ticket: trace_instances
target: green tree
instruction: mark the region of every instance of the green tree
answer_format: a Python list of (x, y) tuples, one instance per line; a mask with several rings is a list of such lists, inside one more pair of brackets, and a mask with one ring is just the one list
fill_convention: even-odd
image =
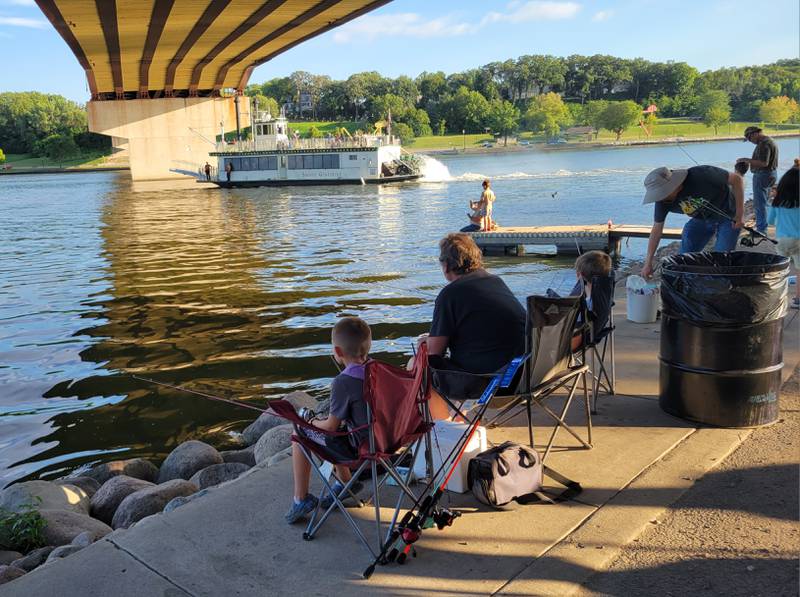
[(560, 95), (552, 92), (535, 96), (531, 101), (525, 116), (525, 123), (531, 131), (544, 133), (547, 138), (557, 137), (560, 133), (562, 126), (567, 126), (571, 121), (570, 112)]
[(308, 134), (310, 138), (320, 138), (323, 136), (320, 130), (314, 125), (313, 125), (308, 129)]
[(55, 134), (47, 137), (38, 143), (36, 147), (36, 153), (47, 157), (56, 162), (62, 163), (65, 159), (76, 155), (79, 150), (72, 137), (67, 135), (59, 134)]
[(599, 129), (602, 128), (602, 114), (608, 106), (608, 102), (605, 100), (593, 100), (584, 104), (581, 113), (581, 123), (590, 126), (594, 129), (595, 140), (599, 133)]
[(409, 110), (409, 106), (405, 99), (395, 94), (388, 93), (384, 95), (376, 97), (370, 102), (371, 106), (371, 116), (377, 120), (388, 119), (390, 112), (393, 121), (402, 121)]
[(253, 103), (254, 109), (257, 102), (258, 111), (270, 113), (274, 118), (280, 115), (280, 109), (278, 103), (274, 98), (266, 96), (260, 93), (260, 89), (257, 85), (253, 87), (257, 87), (257, 92), (250, 96)]
[(408, 125), (404, 123), (395, 123), (392, 127), (392, 134), (400, 139), (402, 144), (408, 144), (412, 143), (415, 137), (412, 128)]
[(409, 109), (402, 120), (411, 127), (416, 137), (433, 135), (430, 123), (430, 119), (427, 113), (424, 109), (419, 108), (415, 109)]
[(0, 92), (0, 136), (5, 150), (11, 153), (34, 153), (36, 144), (48, 136), (56, 134), (73, 137), (82, 133), (88, 133), (86, 112), (84, 107), (57, 95), (44, 94), (36, 92)]
[(794, 116), (798, 111), (798, 102), (795, 100), (786, 96), (778, 96), (770, 99), (762, 104), (759, 110), (760, 119), (765, 122), (780, 124), (784, 123)]
[(617, 142), (625, 130), (639, 122), (642, 117), (642, 107), (630, 100), (616, 102), (609, 102), (600, 115), (600, 126), (615, 133)]
[(714, 128), (714, 134), (717, 135), (719, 126), (730, 122), (731, 110), (730, 103), (728, 94), (724, 91), (720, 90), (712, 90), (704, 93), (697, 98), (697, 114), (706, 126)]
[(488, 123), (494, 133), (504, 136), (504, 146), (507, 146), (508, 135), (518, 128), (520, 117), (520, 111), (510, 102), (503, 100), (494, 100), (490, 105), (489, 116)]

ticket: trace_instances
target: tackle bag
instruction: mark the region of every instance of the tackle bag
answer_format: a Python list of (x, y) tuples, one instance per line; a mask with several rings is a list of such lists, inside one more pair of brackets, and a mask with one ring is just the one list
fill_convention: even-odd
[[(536, 450), (526, 446), (507, 441), (479, 454), (469, 462), (468, 473), (468, 485), (477, 499), (484, 504), (500, 509), (514, 501), (525, 504), (539, 501), (549, 503), (553, 503), (571, 498), (582, 491), (580, 484), (565, 477), (542, 464), (540, 455)], [(565, 486), (565, 490), (550, 497), (543, 489), (543, 474)]]

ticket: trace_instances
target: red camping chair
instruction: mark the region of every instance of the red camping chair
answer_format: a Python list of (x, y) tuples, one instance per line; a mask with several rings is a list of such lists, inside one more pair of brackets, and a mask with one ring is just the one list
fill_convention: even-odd
[[(360, 443), (358, 459), (351, 462), (339, 461), (322, 446), (299, 434), (292, 435), (292, 441), (296, 442), (322, 482), (323, 487), (320, 498), (329, 493), (333, 498), (333, 503), (318, 519), (315, 511), (303, 535), (304, 539), (311, 540), (336, 507), (340, 510), (356, 535), (373, 557), (384, 548), (381, 528), (379, 489), (389, 477), (400, 489), (390, 529), (394, 526), (404, 496), (413, 501), (417, 499), (409, 487), (412, 465), (404, 477), (394, 465), (410, 452), (414, 460), (424, 440), (428, 459), (430, 454), (430, 439), (428, 433), (432, 426), (427, 408), (429, 390), (427, 349), (423, 343), (416, 357), (414, 370), (410, 371), (372, 359), (366, 364), (363, 396), (366, 403), (369, 421), (367, 438)], [(377, 541), (377, 550), (373, 549), (342, 502), (350, 493), (351, 486), (368, 470), (371, 478)], [(270, 408), (278, 415), (290, 421), (296, 430), (301, 427), (327, 435), (350, 436), (362, 429), (330, 433), (315, 427), (300, 417), (291, 404), (283, 400), (270, 402)], [(348, 466), (353, 470), (352, 477), (338, 494), (332, 490), (332, 484), (323, 473), (317, 460)]]

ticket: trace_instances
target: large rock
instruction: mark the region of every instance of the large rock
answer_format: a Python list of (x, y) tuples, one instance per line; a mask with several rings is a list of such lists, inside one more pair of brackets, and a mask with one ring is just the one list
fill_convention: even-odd
[(179, 479), (175, 479), (156, 486), (143, 489), (128, 495), (118, 507), (112, 521), (112, 528), (128, 528), (134, 523), (150, 515), (161, 512), (169, 501), (178, 496), (187, 496), (199, 491), (194, 483)]
[(58, 485), (49, 481), (26, 481), (9, 486), (0, 492), (0, 508), (15, 512), (21, 511), (26, 505), (31, 504), (37, 509), (54, 509), (65, 510), (88, 515), (90, 502), (89, 497), (81, 488), (73, 485)]
[(135, 492), (148, 487), (154, 487), (153, 483), (124, 475), (119, 475), (113, 477), (104, 483), (97, 493), (91, 498), (91, 515), (107, 524), (111, 524), (115, 512), (122, 501), (129, 495)]
[(49, 555), (45, 563), (48, 564), (53, 561), (64, 558), (85, 548), (83, 547), (85, 546), (70, 544), (65, 546), (56, 547)]
[(0, 550), (0, 565), (7, 565), (11, 564), (18, 559), (22, 558), (22, 553), (16, 551), (4, 550)]
[(123, 474), (127, 476), (152, 482), (156, 482), (158, 475), (158, 468), (148, 460), (140, 458), (115, 461), (100, 464), (93, 467), (90, 471), (83, 473), (83, 476), (88, 476), (94, 479), (102, 485), (112, 477)]
[(163, 512), (167, 513), (201, 497), (209, 493), (209, 489), (203, 489), (189, 496), (181, 496), (171, 499), (164, 508)]
[(73, 485), (80, 488), (91, 498), (97, 491), (101, 485), (98, 481), (91, 477), (85, 476), (78, 476), (76, 477), (68, 477), (55, 480), (54, 483), (60, 485)]
[(245, 444), (249, 446), (253, 446), (265, 432), (275, 427), (286, 423), (286, 420), (268, 412), (264, 412), (256, 420), (245, 428), (242, 433), (242, 437)]
[(24, 570), (12, 566), (0, 565), (0, 585), (7, 583), (26, 574)]
[(106, 524), (87, 515), (65, 510), (41, 510), (40, 513), (47, 523), (42, 532), (47, 545), (58, 546), (69, 544), (75, 537), (86, 531), (91, 532), (96, 540), (108, 534), (112, 529)]
[(299, 410), (301, 408), (309, 408), (315, 411), (318, 407), (318, 401), (307, 393), (302, 391), (294, 391), (283, 398), (294, 406), (295, 410)]
[(267, 461), (267, 466), (271, 467), (275, 465), (284, 460), (292, 458), (292, 450), (291, 446), (271, 456)]
[(255, 459), (257, 464), (265, 463), (270, 457), (291, 446), (291, 436), (293, 432), (293, 425), (289, 424), (285, 424), (273, 428), (268, 431), (260, 438), (256, 444), (254, 452)]
[(23, 570), (29, 572), (44, 563), (49, 555), (54, 550), (54, 546), (47, 546), (32, 551), (25, 556), (11, 563), (13, 566)]
[(195, 440), (191, 440), (181, 444), (170, 453), (162, 464), (158, 478), (159, 483), (177, 479), (189, 480), (197, 472), (211, 465), (224, 463), (222, 457), (216, 449), (206, 443)]
[(250, 446), (241, 450), (235, 450), (221, 451), (220, 453), (225, 463), (240, 463), (245, 464), (251, 467), (255, 465), (254, 446)]
[(250, 468), (248, 465), (240, 463), (223, 463), (209, 466), (194, 474), (190, 481), (202, 489), (223, 483), (235, 479)]

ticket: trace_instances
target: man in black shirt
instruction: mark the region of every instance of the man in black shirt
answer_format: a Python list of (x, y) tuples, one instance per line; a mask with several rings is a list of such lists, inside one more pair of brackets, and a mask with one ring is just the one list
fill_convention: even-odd
[[(643, 204), (655, 203), (654, 222), (650, 235), (642, 275), (648, 278), (653, 272), (653, 257), (660, 241), (668, 212), (683, 213), (691, 217), (682, 231), (681, 253), (702, 251), (710, 239), (716, 234), (715, 250), (725, 252), (734, 250), (743, 221), (743, 211), (744, 201), (742, 176), (714, 166), (696, 166), (685, 170), (671, 170), (665, 167), (658, 168), (649, 173), (644, 182), (646, 193)], [(717, 212), (725, 213), (726, 217)]]
[(756, 227), (760, 232), (765, 233), (767, 228), (767, 213), (766, 208), (768, 195), (777, 178), (778, 154), (778, 148), (771, 138), (763, 134), (762, 129), (756, 126), (750, 126), (744, 130), (744, 139), (756, 145), (751, 158), (739, 158), (736, 163), (743, 162), (748, 164), (753, 175), (752, 179), (753, 189), (753, 204), (756, 220)]
[[(502, 280), (483, 269), (481, 251), (469, 235), (454, 232), (440, 241), (440, 263), (443, 274), (448, 283), (440, 292), (436, 299), (430, 335), (427, 339), (429, 354), (443, 356), (448, 349), (450, 354), (446, 367), (473, 373), (492, 373), (500, 369), (515, 357), (525, 353), (525, 309)], [(445, 418), (448, 414), (442, 402), (442, 411), (433, 400), (430, 408), (435, 418)]]

